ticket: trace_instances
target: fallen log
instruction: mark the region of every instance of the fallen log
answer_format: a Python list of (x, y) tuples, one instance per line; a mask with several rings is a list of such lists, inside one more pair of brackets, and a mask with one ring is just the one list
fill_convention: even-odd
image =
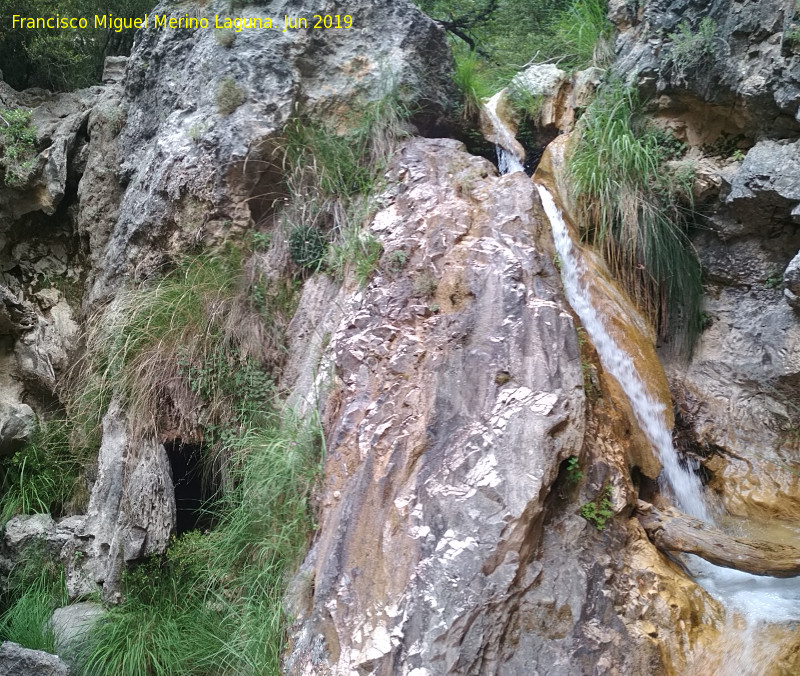
[(714, 564), (761, 576), (792, 577), (800, 575), (800, 549), (789, 545), (758, 541), (752, 541), (730, 536), (711, 525), (670, 508), (658, 509), (649, 503), (639, 500), (637, 505), (638, 519), (654, 544), (660, 549), (671, 552), (682, 552), (697, 555)]

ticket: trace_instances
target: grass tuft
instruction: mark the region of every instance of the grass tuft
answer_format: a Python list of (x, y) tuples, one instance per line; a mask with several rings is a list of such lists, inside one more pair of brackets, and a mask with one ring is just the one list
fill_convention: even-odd
[(405, 135), (404, 120), (411, 114), (397, 89), (380, 99), (360, 106), (344, 119), (343, 129), (335, 129), (316, 120), (296, 119), (286, 126), (283, 144), (284, 172), (287, 177), (288, 196), (281, 209), (280, 220), (287, 235), (290, 256), (301, 269), (315, 271), (324, 269), (340, 280), (352, 271), (361, 285), (366, 282), (377, 265), (381, 250), (374, 238), (361, 232), (375, 209), (375, 199), (383, 184), (383, 177), (397, 140)]
[(249, 274), (241, 251), (229, 246), (220, 253), (187, 258), (156, 283), (147, 283), (120, 293), (113, 306), (90, 319), (84, 358), (75, 366), (69, 411), (77, 425), (77, 445), (96, 449), (101, 420), (113, 396), (119, 397), (131, 423), (133, 436), (169, 430), (186, 439), (197, 437), (198, 428), (214, 429), (236, 419), (242, 387), (251, 387), (262, 392), (255, 405), (264, 402), (264, 368), (278, 364), (283, 356), (283, 331), (293, 306), (292, 295)]
[(602, 252), (611, 268), (662, 335), (671, 334), (675, 344), (689, 351), (701, 325), (700, 302), (701, 298), (700, 265), (686, 233), (692, 217), (691, 171), (669, 172), (663, 163), (675, 155), (674, 144), (664, 142), (664, 134), (646, 125), (636, 93), (616, 82), (605, 86), (587, 110), (579, 126), (579, 134), (568, 160), (568, 172), (586, 235)]
[(55, 639), (49, 620), (54, 610), (68, 602), (63, 566), (53, 560), (51, 556), (37, 548), (30, 547), (24, 557), (11, 572), (4, 592), (0, 597), (0, 642), (11, 641), (30, 649), (54, 653)]
[(62, 512), (70, 499), (80, 467), (78, 459), (71, 454), (69, 444), (69, 424), (63, 420), (54, 420), (41, 423), (26, 445), (9, 457), (0, 459), (0, 528), (12, 517), (18, 514), (49, 513), (57, 515)]

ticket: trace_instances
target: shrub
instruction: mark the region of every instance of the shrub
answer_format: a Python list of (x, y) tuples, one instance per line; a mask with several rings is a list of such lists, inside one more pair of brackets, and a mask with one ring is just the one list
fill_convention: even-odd
[(5, 184), (11, 187), (19, 186), (24, 183), (33, 164), (36, 156), (37, 135), (35, 130), (30, 123), (31, 112), (20, 109), (0, 109), (0, 139), (2, 143), (2, 156), (1, 160), (5, 171)]
[(247, 100), (246, 92), (237, 85), (235, 81), (231, 76), (227, 76), (220, 81), (217, 88), (215, 99), (218, 112), (222, 115), (229, 115)]
[(675, 343), (689, 350), (700, 328), (700, 265), (686, 233), (692, 213), (690, 178), (685, 172), (677, 177), (665, 169), (664, 160), (669, 154), (664, 150), (662, 137), (645, 123), (636, 93), (616, 82), (603, 88), (587, 110), (579, 125), (579, 134), (568, 158), (568, 174), (579, 211), (583, 230), (589, 239), (600, 249), (613, 272), (623, 283), (641, 308), (663, 335), (672, 334)]

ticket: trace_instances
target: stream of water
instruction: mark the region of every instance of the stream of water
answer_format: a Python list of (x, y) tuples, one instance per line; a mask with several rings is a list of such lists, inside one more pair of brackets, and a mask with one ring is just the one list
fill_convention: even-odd
[[(663, 467), (660, 479), (667, 486), (680, 510), (714, 524), (714, 510), (708, 504), (699, 477), (681, 462), (665, 420), (664, 406), (651, 396), (636, 370), (632, 358), (616, 344), (594, 306), (587, 283), (587, 271), (579, 251), (572, 241), (565, 220), (546, 187), (536, 184), (551, 225), (556, 249), (560, 258), (562, 278), (567, 299), (579, 317), (597, 351), (604, 368), (616, 378), (629, 400), (640, 427), (658, 454)], [(733, 610), (741, 619), (739, 626), (729, 621), (727, 635), (738, 634), (741, 639), (726, 650), (724, 660), (718, 664), (718, 673), (741, 676), (765, 674), (780, 647), (759, 638), (768, 624), (785, 623), (800, 620), (800, 583), (797, 578), (781, 579), (754, 575), (714, 565), (694, 556), (687, 556), (688, 564), (697, 582), (729, 610)]]
[[(561, 271), (566, 297), (590, 337), (604, 367), (618, 381), (630, 403), (641, 429), (657, 453), (663, 468), (659, 481), (683, 512), (713, 524), (718, 510), (710, 505), (699, 477), (680, 458), (673, 444), (662, 403), (652, 396), (636, 369), (633, 359), (616, 343), (593, 303), (588, 283), (588, 272), (579, 248), (573, 242), (562, 214), (548, 188), (536, 183), (544, 209), (552, 227), (555, 247), (561, 262)], [(796, 630), (796, 622), (800, 621), (800, 578), (783, 579), (754, 575), (714, 565), (698, 557), (686, 555), (685, 559), (696, 581), (728, 610), (723, 642), (718, 652), (707, 660), (705, 655), (700, 655), (701, 664), (696, 665), (692, 673), (738, 676), (761, 676), (768, 673), (784, 641)], [(499, 171), (504, 174), (524, 170), (521, 161), (514, 153), (513, 136), (496, 113), (498, 94), (486, 103), (486, 111), (496, 131)]]

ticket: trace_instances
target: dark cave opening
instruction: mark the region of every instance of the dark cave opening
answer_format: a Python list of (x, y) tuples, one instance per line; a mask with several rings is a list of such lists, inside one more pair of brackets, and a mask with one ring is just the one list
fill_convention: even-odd
[(170, 464), (172, 472), (176, 506), (176, 531), (177, 535), (194, 530), (205, 530), (211, 526), (211, 515), (207, 509), (207, 502), (216, 493), (212, 481), (203, 474), (203, 450), (200, 444), (183, 443), (179, 438), (164, 444)]

